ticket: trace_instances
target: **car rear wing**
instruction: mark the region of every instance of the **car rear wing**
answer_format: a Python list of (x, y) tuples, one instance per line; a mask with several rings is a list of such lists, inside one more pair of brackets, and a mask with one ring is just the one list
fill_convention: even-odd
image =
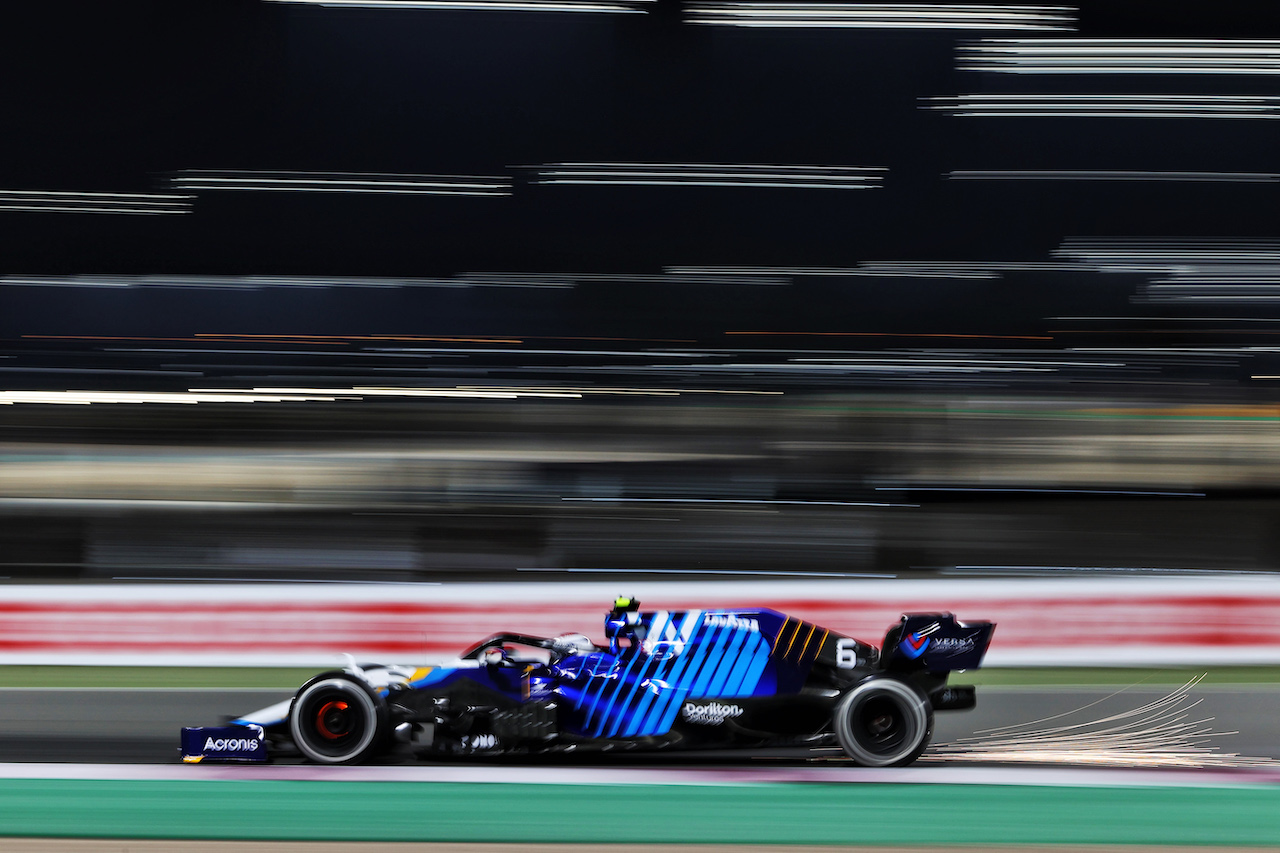
[(951, 613), (905, 614), (899, 623), (887, 632), (880, 656), (881, 666), (887, 670), (926, 670), (939, 673), (979, 668), (990, 642), (996, 624), (989, 622), (958, 622)]

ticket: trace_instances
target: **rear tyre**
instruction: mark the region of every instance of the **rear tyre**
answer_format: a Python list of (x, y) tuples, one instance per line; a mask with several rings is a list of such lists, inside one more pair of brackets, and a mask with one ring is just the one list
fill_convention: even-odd
[(932, 710), (925, 696), (913, 686), (894, 678), (873, 677), (857, 685), (842, 697), (835, 709), (833, 723), (838, 742), (847, 755), (859, 765), (873, 767), (901, 766), (912, 763), (927, 747), (932, 731)]
[(363, 682), (346, 673), (333, 672), (319, 675), (303, 686), (295, 696), (290, 709), (289, 730), (295, 744), (305, 757), (316, 763), (329, 764), (354, 764), (363, 762), (380, 751), (386, 744), (389, 728), (385, 701)]

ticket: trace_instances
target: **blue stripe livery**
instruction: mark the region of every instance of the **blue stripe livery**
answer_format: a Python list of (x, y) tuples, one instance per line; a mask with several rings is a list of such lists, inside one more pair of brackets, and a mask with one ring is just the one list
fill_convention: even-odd
[(636, 737), (661, 735), (669, 731), (685, 700), (774, 695), (776, 679), (766, 677), (770, 662), (770, 642), (760, 631), (778, 621), (771, 612), (686, 611), (643, 613), (628, 646), (619, 647), (616, 654), (603, 652), (565, 661), (560, 671), (561, 693), (570, 703), (577, 719), (577, 733), (593, 737)]

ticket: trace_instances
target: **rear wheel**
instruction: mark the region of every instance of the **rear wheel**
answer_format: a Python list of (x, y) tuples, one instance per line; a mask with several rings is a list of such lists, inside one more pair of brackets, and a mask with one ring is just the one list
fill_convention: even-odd
[(296, 695), (291, 706), (289, 721), (290, 733), (298, 749), (311, 761), (326, 764), (349, 764), (360, 763), (377, 753), (385, 744), (389, 727), (385, 701), (362, 682), (345, 673), (335, 672), (318, 676), (303, 686)]
[(927, 746), (932, 732), (932, 711), (925, 696), (913, 686), (894, 678), (880, 677), (866, 680), (846, 693), (837, 704), (834, 714), (834, 727), (838, 742), (848, 756), (860, 765), (876, 767), (905, 765), (914, 761)]

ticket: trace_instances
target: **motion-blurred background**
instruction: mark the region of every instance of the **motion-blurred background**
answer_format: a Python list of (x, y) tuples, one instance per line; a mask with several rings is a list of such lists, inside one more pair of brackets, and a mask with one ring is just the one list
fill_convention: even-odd
[(1091, 2), (1070, 5), (729, 3), (662, 0), (411, 2), (59, 2), (0, 12), (4, 156), (0, 160), (0, 572), (10, 580), (517, 580), (1010, 575), (1272, 571), (1280, 562), (1280, 214), (1280, 14), (1262, 3)]

